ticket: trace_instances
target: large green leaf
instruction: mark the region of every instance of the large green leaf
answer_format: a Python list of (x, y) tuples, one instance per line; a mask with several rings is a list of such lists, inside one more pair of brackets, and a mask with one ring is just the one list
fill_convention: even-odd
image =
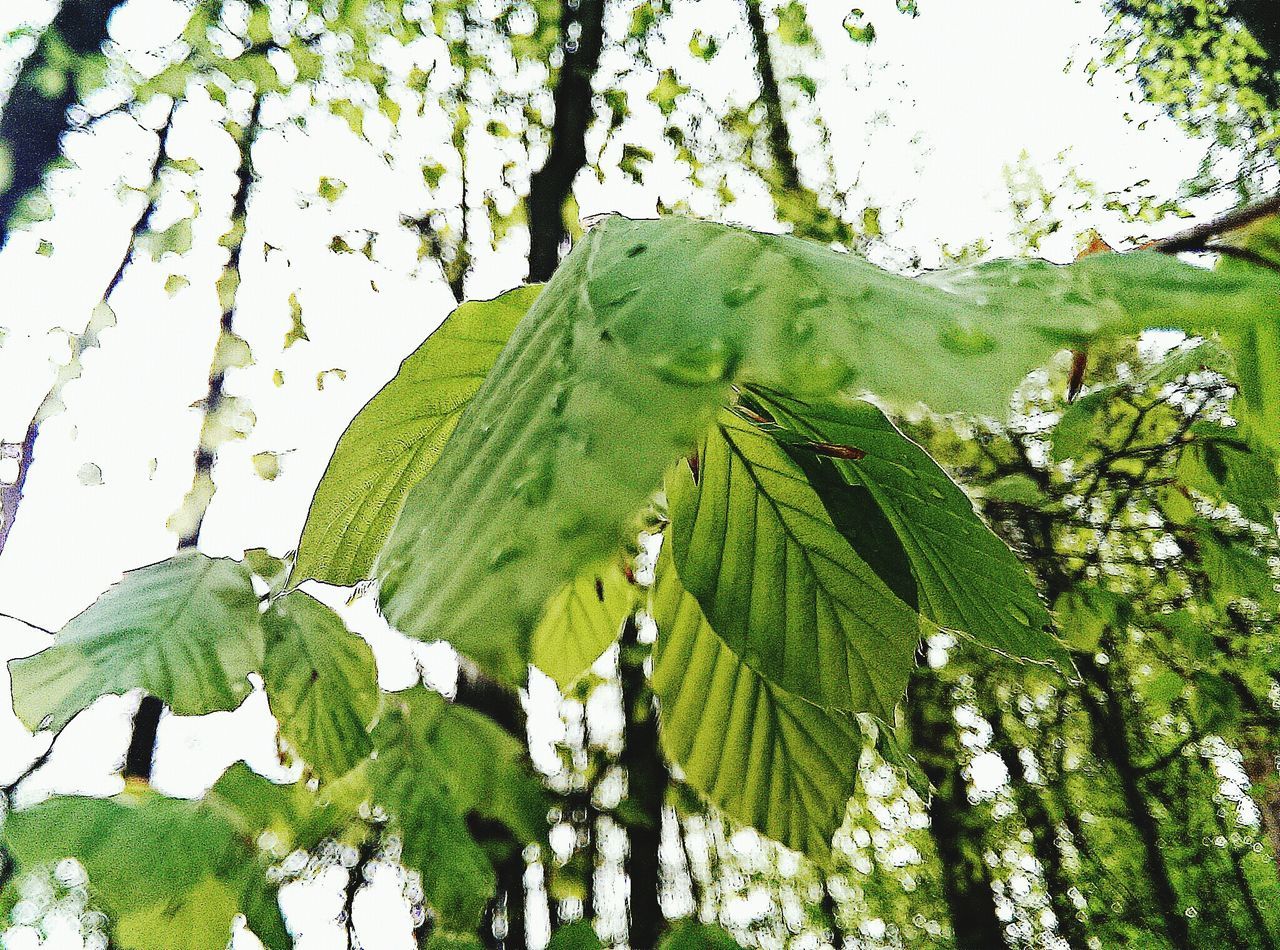
[(721, 640), (758, 674), (795, 694), (820, 705), (889, 718), (912, 670), (921, 632), (916, 613), (901, 597), (913, 597), (913, 592), (896, 593), (875, 570), (882, 563), (896, 569), (902, 561), (860, 546), (863, 533), (877, 543), (885, 539), (874, 527), (875, 506), (849, 492), (832, 499), (833, 517), (810, 483), (804, 470), (769, 433), (725, 411), (697, 450), (700, 475), (695, 483), (690, 467), (682, 465), (667, 482), (673, 563), (685, 588), (696, 597)]
[(373, 731), (378, 754), (370, 770), (374, 800), (388, 810), (403, 833), (402, 862), (421, 871), (427, 901), (448, 925), (462, 929), (477, 928), (486, 903), (496, 892), (495, 875), (488, 856), (468, 830), (467, 815), (474, 813), (504, 823), (522, 844), (541, 840), (546, 832), (547, 803), (539, 784), (524, 763), (525, 745), (476, 711), (453, 706), (427, 689), (414, 689), (390, 699), (387, 713)]
[(623, 623), (636, 604), (635, 589), (627, 580), (618, 564), (610, 563), (585, 572), (561, 589), (549, 602), (532, 638), (532, 663), (553, 679), (563, 691), (594, 663), (618, 637)]
[(267, 640), (263, 676), (266, 690), (281, 733), (322, 781), (331, 781), (348, 772), (373, 749), (368, 731), (380, 704), (373, 653), (362, 639), (352, 634), (334, 611), (305, 593), (296, 590), (276, 600), (262, 618)]
[(1096, 336), (1159, 326), (1193, 330), (1245, 328), (1272, 316), (1280, 274), (1206, 272), (1157, 254), (1093, 255), (1065, 268), (1032, 261), (999, 262), (912, 279), (884, 272), (863, 260), (790, 237), (759, 234), (694, 220), (633, 221), (614, 217), (597, 226), (575, 247), (519, 325), (462, 418), (434, 469), (411, 491), (375, 567), (383, 610), (394, 626), (414, 636), (447, 639), (499, 678), (523, 679), (531, 634), (548, 598), (587, 566), (608, 557), (671, 463), (692, 448), (738, 381), (757, 384), (791, 396), (822, 395), (846, 388), (868, 390), (896, 404), (925, 402), (938, 410), (1004, 415), (1011, 389), (1029, 372), (1067, 346), (1082, 346)]
[(665, 753), (680, 766), (686, 781), (731, 818), (752, 826), (768, 837), (824, 863), (829, 858), (831, 837), (843, 820), (847, 802), (854, 789), (863, 738), (855, 716), (809, 703), (759, 675), (720, 639), (707, 621), (697, 600), (684, 589), (666, 551), (660, 555), (652, 612), (658, 626), (652, 680), (660, 705), (660, 738)]
[[(1280, 447), (1280, 309), (1274, 306), (1260, 318), (1231, 328), (1225, 334), (1235, 362), (1234, 380), (1239, 388), (1244, 415), (1261, 436), (1274, 448)], [(1268, 267), (1225, 254), (1218, 265), (1221, 273), (1246, 279), (1280, 268), (1280, 216), (1272, 215), (1253, 223), (1233, 236), (1232, 241), (1269, 263)]]
[(113, 799), (62, 797), (8, 815), (4, 828), (4, 844), (20, 869), (33, 869), (71, 856), (86, 869), (93, 898), (112, 919), (115, 945), (130, 950), (224, 950), (230, 940), (233, 918), (244, 912), (258, 936), (269, 949), (289, 946), (287, 934), (255, 844), (260, 829), (244, 824), (228, 806), (216, 811), (201, 803), (163, 797), (147, 790), (133, 789)]
[(838, 472), (841, 478), (816, 485), (829, 506), (858, 485), (865, 489), (891, 524), (907, 556), (915, 580), (919, 611), (930, 621), (1014, 657), (1067, 662), (1062, 645), (1050, 631), (1052, 620), (1026, 571), (1010, 549), (981, 519), (967, 495), (922, 448), (902, 434), (878, 408), (864, 401), (831, 399), (804, 402), (773, 395), (763, 397), (764, 404), (780, 422), (818, 443), (856, 448), (861, 457), (818, 456)]
[(292, 575), (293, 584), (309, 578), (348, 587), (369, 577), (375, 556), (383, 544), (410, 488), (422, 479), (437, 461), (465, 406), (475, 394), (514, 329), (538, 295), (541, 285), (530, 285), (506, 293), (492, 300), (466, 302), (404, 361), (396, 375), (357, 414), (340, 439), (315, 494), (303, 530)]
[(51, 647), (31, 657), (11, 661), (15, 711), (33, 730), (46, 722), (56, 731), (99, 696), (142, 688), (184, 716), (236, 708), (249, 691), (247, 673), (260, 669), (263, 659), (263, 635), (249, 570), (241, 563), (185, 551), (169, 559), (131, 572), (61, 630)]

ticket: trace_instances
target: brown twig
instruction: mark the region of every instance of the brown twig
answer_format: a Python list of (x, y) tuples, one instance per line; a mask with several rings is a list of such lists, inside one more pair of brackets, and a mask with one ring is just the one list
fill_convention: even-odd
[[(1236, 209), (1177, 233), (1145, 244), (1140, 249), (1169, 254), (1207, 250), (1206, 246), (1211, 239), (1242, 228), (1260, 219), (1280, 212), (1280, 193), (1259, 202)], [(1222, 253), (1219, 247), (1215, 252)]]

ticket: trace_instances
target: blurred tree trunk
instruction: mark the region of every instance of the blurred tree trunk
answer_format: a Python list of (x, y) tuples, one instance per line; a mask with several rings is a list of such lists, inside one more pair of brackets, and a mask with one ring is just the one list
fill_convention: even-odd
[[(526, 907), (527, 896), (524, 878), (526, 867), (521, 844), (503, 824), (491, 821), (479, 821), (472, 824), (473, 830), (482, 844), (487, 838), (507, 853), (496, 868), (498, 893), (486, 911), (480, 933), (481, 944), (489, 950), (523, 950), (527, 946)], [(477, 673), (464, 671), (459, 674), (454, 702), (484, 715), (527, 746), (527, 728), (525, 712), (518, 694)], [(495, 932), (495, 924), (500, 916), (505, 922), (504, 936), (498, 937)]]
[(62, 135), (69, 129), (68, 109), (78, 101), (77, 70), (87, 58), (98, 54), (108, 35), (108, 21), (121, 0), (64, 0), (58, 12), (40, 38), (34, 52), (23, 62), (14, 86), (0, 116), (0, 148), (7, 166), (7, 175), (0, 175), (0, 250), (7, 244), (15, 212), (25, 197), (39, 187), (47, 171), (60, 155)]
[[(196, 548), (201, 527), (214, 493), (212, 472), (217, 450), (217, 440), (213, 434), (222, 424), (219, 416), (225, 407), (225, 381), (229, 354), (237, 343), (248, 347), (235, 333), (233, 327), (241, 271), (240, 262), (247, 222), (248, 203), (254, 179), (252, 149), (259, 130), (262, 96), (255, 96), (248, 121), (238, 134), (240, 161), (229, 229), (221, 241), (228, 249), (228, 258), (218, 283), (219, 298), (223, 307), (204, 402), (204, 418), (195, 455), (195, 469), (192, 488), (186, 497), (178, 516), (178, 551)], [(132, 737), (126, 753), (124, 775), (149, 781), (153, 772), (156, 737), (164, 706), (158, 698), (148, 695), (143, 697), (134, 718)]]
[(658, 722), (653, 696), (643, 667), (651, 650), (638, 640), (639, 627), (633, 616), (627, 620), (621, 639), (619, 665), (625, 719), (624, 744), (621, 761), (627, 775), (627, 796), (632, 804), (634, 817), (626, 822), (629, 840), (626, 868), (629, 885), (629, 945), (635, 948), (656, 947), (664, 925), (664, 919), (660, 904), (661, 882), (660, 846), (664, 804), (669, 780), (667, 768), (659, 747)]
[[(118, 0), (67, 0), (29, 57), (23, 63), (0, 117), (0, 251), (7, 244), (15, 212), (24, 197), (38, 187), (61, 151), (61, 137), (69, 126), (67, 110), (75, 101), (76, 90), (73, 78), (49, 65), (49, 53), (52, 45), (61, 43), (79, 59), (96, 54), (107, 37), (107, 24)], [(5, 548), (33, 460), (40, 423), (57, 396), (62, 382), (59, 378), (40, 405), (18, 444), (0, 444), (0, 457), (16, 457), (18, 465), (14, 480), (0, 484), (0, 554)], [(135, 226), (129, 248), (101, 298), (107, 302), (133, 259), (133, 241), (154, 214), (156, 199), (154, 193)], [(164, 157), (171, 112), (162, 129), (151, 177), (154, 184)], [(88, 330), (76, 346), (85, 345)]]
[(1130, 823), (1138, 836), (1154, 903), (1168, 942), (1180, 950), (1191, 947), (1188, 921), (1182, 912), (1167, 862), (1161, 849), (1159, 828), (1142, 787), (1140, 769), (1136, 761), (1126, 725), (1128, 717), (1108, 668), (1099, 665), (1092, 655), (1077, 656), (1077, 665), (1084, 679), (1078, 692), (1090, 720), (1099, 751), (1116, 774)]
[(1074, 886), (1060, 841), (1057, 826), (1039, 789), (1029, 781), (1021, 750), (1011, 735), (1006, 720), (1007, 715), (988, 679), (980, 676), (976, 682), (979, 700), (992, 731), (991, 748), (1003, 761), (1008, 772), (1010, 788), (1021, 817), (1031, 835), (1034, 853), (1041, 867), (1050, 905), (1057, 920), (1057, 932), (1073, 947), (1084, 947), (1087, 943), (1086, 929), (1079, 917), (1079, 911), (1068, 893)]
[[(592, 82), (598, 67), (604, 39), (603, 23), (606, 0), (560, 0), (562, 64), (556, 78), (554, 92), (554, 114), (550, 150), (543, 166), (531, 176), (529, 195), (526, 200), (530, 239), (529, 280), (535, 282), (548, 280), (559, 263), (560, 248), (567, 239), (564, 211), (577, 175), (587, 164), (586, 136), (592, 117)], [(571, 36), (570, 27), (575, 24), (580, 28), (575, 37)]]
[(771, 166), (764, 171), (765, 183), (773, 196), (775, 209), (780, 219), (791, 223), (795, 235), (826, 244), (834, 242), (849, 244), (857, 237), (852, 229), (823, 206), (816, 192), (804, 184), (800, 174), (796, 151), (786, 117), (786, 109), (770, 43), (770, 31), (766, 24), (759, 0), (743, 0), (745, 17), (755, 57), (755, 70), (760, 86), (760, 103), (763, 107), (763, 125)]
[(968, 798), (966, 780), (962, 773), (962, 750), (956, 728), (950, 685), (934, 670), (922, 665), (913, 674), (906, 707), (909, 715), (912, 747), (919, 764), (935, 789), (929, 803), (929, 828), (939, 859), (942, 888), (957, 947), (961, 950), (995, 950), (1006, 946), (984, 855), (986, 851), (982, 826)]

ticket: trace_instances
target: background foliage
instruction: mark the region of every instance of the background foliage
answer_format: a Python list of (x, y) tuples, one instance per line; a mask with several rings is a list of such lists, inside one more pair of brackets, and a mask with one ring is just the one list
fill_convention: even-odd
[[(1146, 246), (1152, 231), (1215, 200), (1251, 201), (1273, 189), (1279, 29), (1264, 2), (1113, 2), (1090, 71), (1117, 70), (1204, 144), (1200, 173), (1171, 194), (1143, 182), (1106, 194), (1063, 163), (1059, 182), (1023, 162), (1008, 169), (1015, 260), (992, 261), (981, 235), (934, 271), (890, 241), (897, 216), (848, 178), (820, 96), (825, 54), (806, 4), (734, 1), (672, 54), (676, 5), (663, 0), (410, 3), (193, 0), (171, 42), (126, 56), (110, 32), (125, 3), (66, 0), (8, 36), (18, 67), (0, 118), (0, 242), (9, 257), (59, 254), (48, 223), (76, 134), (127, 121), (152, 158), (122, 181), (132, 233), (20, 439), (0, 446), (0, 555), (11, 536), (45, 428), (97, 347), (129, 327), (120, 287), (143, 257), (163, 266), (165, 296), (209, 292), (217, 315), (191, 396), (199, 424), (170, 527), (174, 555), (129, 572), (12, 672), (15, 709), (28, 728), (68, 735), (82, 710), (111, 693), (136, 702), (117, 795), (50, 794), (40, 780), (58, 745), (15, 765), (5, 791), (3, 897), (14, 944), (70, 939), (141, 948), (307, 943), (287, 895), (332, 893), (326, 912), (354, 948), (396, 939), (427, 947), (996, 946), (1274, 946), (1280, 939), (1280, 779), (1276, 763), (1280, 362), (1275, 208), (1264, 201), (1245, 215)], [(278, 143), (324, 121), (342, 121), (404, 183), (396, 220), (322, 236), (336, 268), (358, 258), (425, 275), (461, 305), (348, 424), (291, 547), (219, 557), (203, 530), (224, 463), (252, 437), (258, 414), (237, 380), (258, 368), (284, 387), (291, 354), (313, 345), (306, 288), (286, 286), (268, 333), (240, 290), (279, 250), (263, 170)], [(193, 800), (164, 794), (156, 735), (177, 716), (226, 715), (252, 693), (274, 714), (271, 779), (238, 762)], [(577, 195), (611, 176), (644, 183), (661, 156), (681, 169), (651, 221), (581, 222)], [(373, 602), (401, 633), (451, 643), (391, 691), (351, 611)], [(1085, 232), (1069, 268), (1031, 259), (1081, 211), (1095, 215), (1120, 254)], [(491, 301), (468, 300), (469, 280), (515, 256), (531, 283)], [(298, 202), (332, 209), (358, 202), (361, 181), (323, 174)], [(722, 227), (747, 195), (762, 197), (785, 238)], [(380, 939), (358, 916), (388, 894), (404, 933)], [(850, 9), (839, 43), (874, 45), (878, 18)], [(290, 459), (266, 448), (249, 458), (266, 491)], [(714, 78), (746, 62), (755, 83), (726, 97)], [(337, 365), (311, 374), (320, 392), (345, 378)], [(219, 249), (213, 269), (192, 264), (204, 245)], [(890, 17), (929, 16), (901, 1)]]

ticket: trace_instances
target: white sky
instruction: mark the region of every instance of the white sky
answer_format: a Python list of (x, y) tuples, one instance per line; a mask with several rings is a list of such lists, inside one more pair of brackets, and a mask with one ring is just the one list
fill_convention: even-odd
[[(861, 195), (888, 208), (907, 205), (893, 244), (926, 252), (985, 236), (998, 248), (1010, 227), (1002, 169), (1024, 149), (1047, 170), (1062, 152), (1105, 192), (1148, 177), (1153, 191), (1169, 195), (1193, 172), (1204, 147), (1131, 99), (1124, 80), (1105, 73), (1089, 86), (1080, 67), (1106, 22), (1098, 0), (922, 0), (918, 20), (897, 15), (890, 0), (859, 0), (879, 33), (871, 49), (852, 44), (840, 25), (851, 4), (811, 0), (811, 13), (828, 58), (817, 78), (842, 181), (860, 175)], [(258, 423), (246, 441), (223, 445), (215, 472), (219, 490), (204, 522), (200, 548), (210, 555), (236, 555), (256, 545), (281, 553), (295, 546), (314, 486), (342, 429), (410, 351), (448, 314), (453, 300), (429, 267), (413, 274), (414, 238), (394, 236), (402, 179), (336, 120), (319, 116), (303, 132), (265, 136), (256, 154), (263, 184), (255, 192), (236, 326), (255, 351), (256, 365), (233, 373), (227, 387), (250, 401)], [(164, 525), (189, 487), (200, 414), (189, 405), (203, 396), (218, 316), (212, 286), (220, 261), (211, 248), (225, 224), (235, 158), (224, 138), (209, 134), (211, 110), (196, 104), (171, 136), (173, 154), (197, 153), (208, 171), (200, 180), (203, 215), (192, 254), (175, 265), (192, 285), (171, 298), (163, 288), (171, 263), (140, 262), (112, 300), (120, 322), (85, 359), (83, 377), (65, 388), (66, 411), (44, 423), (21, 510), (0, 565), (0, 613), (53, 630), (90, 603), (124, 571), (171, 555), (176, 540)], [(115, 181), (126, 166), (136, 184), (145, 174), (150, 143), (122, 118), (69, 143), (81, 170), (65, 175), (56, 217), (37, 231), (56, 247), (51, 258), (32, 254), (38, 234), (16, 236), (1, 258), (0, 440), (17, 442), (67, 348), (56, 327), (80, 331), (118, 261), (137, 205), (121, 206)], [(258, 695), (240, 711), (199, 720), (165, 719), (155, 782), (175, 794), (197, 794), (248, 747), (255, 767), (268, 769), (274, 757), (266, 704)], [(123, 749), (128, 701), (116, 699), (69, 727), (46, 785), (110, 793), (120, 782), (111, 772)], [(652, 214), (658, 195), (677, 187), (677, 172), (659, 162), (646, 185), (584, 177), (579, 195), (583, 213)], [(351, 623), (374, 642), (388, 689), (413, 682), (412, 651), (364, 603), (348, 614)], [(117, 41), (138, 48), (180, 28), (170, 0), (132, 0), (113, 24)], [(471, 296), (488, 297), (517, 283), (524, 269), (519, 254), (482, 258), (470, 284)], [(7, 711), (0, 714), (0, 777), (20, 768), (34, 741)], [(385, 231), (374, 262), (327, 252), (330, 237), (356, 228)], [(703, 0), (675, 25), (671, 48), (685, 49), (689, 30), (738, 10), (734, 0)], [(48, 640), (16, 620), (0, 620), (5, 655), (24, 655)], [(343, 179), (350, 187), (337, 204), (300, 208), (299, 191), (312, 190), (322, 175)], [(310, 340), (282, 351), (293, 291), (301, 303)], [(256, 477), (249, 457), (265, 449), (284, 453), (280, 478), (269, 483)], [(333, 909), (312, 903), (301, 913), (314, 923), (307, 947), (340, 946), (332, 932), (314, 929)], [(708, 79), (707, 96), (741, 94), (741, 79), (722, 70)], [(767, 207), (756, 197), (735, 211), (747, 223), (769, 226)], [(33, 5), (8, 3), (0, 11), (0, 36)], [(1050, 250), (1061, 259), (1075, 230), (1108, 222), (1076, 220)], [(102, 470), (102, 484), (83, 485), (78, 473), (90, 461)], [(337, 366), (347, 374), (317, 390), (316, 374)], [(282, 250), (263, 260), (260, 239)], [(1150, 120), (1145, 129), (1125, 119), (1126, 112)], [(337, 606), (345, 592), (316, 592)], [(271, 383), (275, 368), (284, 372), (284, 387)]]

